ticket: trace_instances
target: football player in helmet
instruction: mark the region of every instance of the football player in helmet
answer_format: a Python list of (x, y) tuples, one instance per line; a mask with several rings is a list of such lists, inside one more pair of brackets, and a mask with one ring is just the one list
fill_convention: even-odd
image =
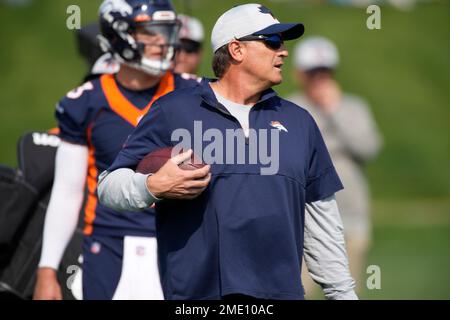
[(181, 26), (181, 22), (177, 18), (175, 13), (169, 1), (165, 0), (142, 1), (138, 0), (111, 0), (104, 1), (100, 8), (100, 26), (102, 34), (99, 36), (100, 44), (103, 50), (111, 52), (114, 58), (121, 63), (126, 65), (143, 71), (150, 75), (159, 76), (163, 74), (170, 69), (172, 60), (175, 53), (175, 47), (178, 42), (178, 33)]
[(101, 34), (98, 39), (103, 50), (110, 53), (120, 64), (120, 70), (114, 74), (104, 74), (71, 91), (57, 104), (56, 114), (62, 142), (57, 151), (54, 183), (45, 221), (43, 245), (34, 297), (36, 299), (61, 299), (61, 291), (56, 275), (63, 253), (76, 227), (85, 189), (87, 187), (87, 198), (82, 209), (85, 224), (84, 231), (82, 285), (84, 299), (163, 299), (157, 266), (154, 211), (150, 209), (137, 213), (118, 212), (101, 205), (97, 200), (97, 176), (111, 164), (136, 125), (158, 98), (176, 88), (190, 87), (197, 85), (197, 80), (187, 79), (170, 71), (177, 43), (180, 24), (169, 0), (104, 0), (99, 9)]

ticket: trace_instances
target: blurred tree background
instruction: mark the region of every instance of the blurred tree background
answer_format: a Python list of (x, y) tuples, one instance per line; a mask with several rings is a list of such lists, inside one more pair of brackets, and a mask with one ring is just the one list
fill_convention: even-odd
[[(446, 0), (422, 2), (406, 10), (386, 5), (381, 6), (381, 30), (368, 30), (366, 7), (351, 7), (304, 1), (258, 1), (270, 7), (281, 21), (305, 23), (306, 35), (323, 35), (335, 41), (340, 51), (341, 65), (337, 73), (337, 78), (344, 90), (367, 98), (386, 141), (380, 158), (367, 167), (373, 195), (374, 241), (367, 264), (381, 266), (381, 290), (364, 290), (362, 299), (450, 299), (450, 124), (450, 3)], [(27, 5), (15, 6), (6, 3), (13, 0), (0, 0), (0, 71), (0, 163), (16, 166), (16, 142), (20, 135), (30, 130), (45, 130), (54, 126), (54, 105), (65, 93), (79, 85), (88, 68), (77, 52), (74, 30), (66, 28), (67, 6), (75, 4), (80, 7), (82, 26), (97, 19), (99, 0), (29, 0)], [(177, 10), (200, 18), (204, 24), (207, 35), (204, 60), (201, 70), (201, 75), (212, 76), (210, 64), (211, 55), (209, 35), (214, 23), (221, 13), (242, 1), (174, 0)], [(285, 82), (275, 89), (282, 95), (286, 95), (295, 89), (289, 58), (284, 67)], [(288, 42), (288, 49), (292, 48), (296, 42)]]

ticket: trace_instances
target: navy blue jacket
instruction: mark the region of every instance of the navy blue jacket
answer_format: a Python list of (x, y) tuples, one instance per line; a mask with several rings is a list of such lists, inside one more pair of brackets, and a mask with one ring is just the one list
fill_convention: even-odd
[[(250, 128), (272, 130), (281, 124), (284, 129), (279, 131), (279, 171), (272, 175), (260, 175), (260, 169), (267, 166), (259, 161), (255, 164), (211, 164), (212, 178), (207, 189), (195, 200), (164, 200), (156, 204), (156, 219), (160, 269), (163, 288), (166, 299), (217, 299), (228, 294), (241, 293), (259, 298), (278, 299), (304, 299), (300, 275), (303, 247), (304, 213), (305, 203), (323, 199), (343, 188), (320, 133), (313, 119), (308, 112), (296, 105), (281, 98), (270, 88), (264, 92), (259, 102), (251, 108), (249, 119)], [(239, 122), (218, 102), (206, 78), (200, 85), (194, 88), (177, 90), (159, 99), (139, 124), (108, 171), (124, 167), (134, 169), (142, 158), (148, 153), (159, 148), (178, 144), (170, 138), (173, 131), (179, 128), (187, 129), (194, 138), (194, 121), (202, 121), (203, 130), (216, 129), (225, 134), (226, 129), (240, 129)], [(201, 141), (204, 150), (211, 141)]]

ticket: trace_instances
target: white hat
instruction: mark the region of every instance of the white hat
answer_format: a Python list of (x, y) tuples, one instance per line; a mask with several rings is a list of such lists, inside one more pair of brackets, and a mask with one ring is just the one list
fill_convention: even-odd
[(304, 30), (303, 24), (299, 23), (282, 24), (276, 19), (268, 8), (259, 4), (247, 4), (234, 7), (220, 16), (213, 28), (211, 36), (211, 41), (214, 52), (224, 45), (235, 39), (250, 35), (262, 35), (281, 34), (283, 40), (290, 40), (298, 38), (303, 34)]
[(186, 15), (180, 14), (176, 15), (181, 22), (182, 26), (179, 33), (179, 38), (182, 39), (186, 39), (194, 41), (201, 43), (204, 39), (204, 32), (202, 24), (198, 19)]
[(298, 69), (308, 71), (317, 68), (322, 68), (335, 69), (339, 63), (339, 55), (336, 46), (329, 40), (323, 37), (313, 36), (305, 39), (297, 44), (294, 50), (295, 65)]

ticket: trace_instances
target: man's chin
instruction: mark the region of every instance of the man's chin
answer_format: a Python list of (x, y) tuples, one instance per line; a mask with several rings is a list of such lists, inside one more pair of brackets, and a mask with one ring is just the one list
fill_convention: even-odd
[(273, 87), (274, 86), (281, 84), (283, 80), (283, 78), (284, 77), (280, 76), (275, 78), (271, 81)]

